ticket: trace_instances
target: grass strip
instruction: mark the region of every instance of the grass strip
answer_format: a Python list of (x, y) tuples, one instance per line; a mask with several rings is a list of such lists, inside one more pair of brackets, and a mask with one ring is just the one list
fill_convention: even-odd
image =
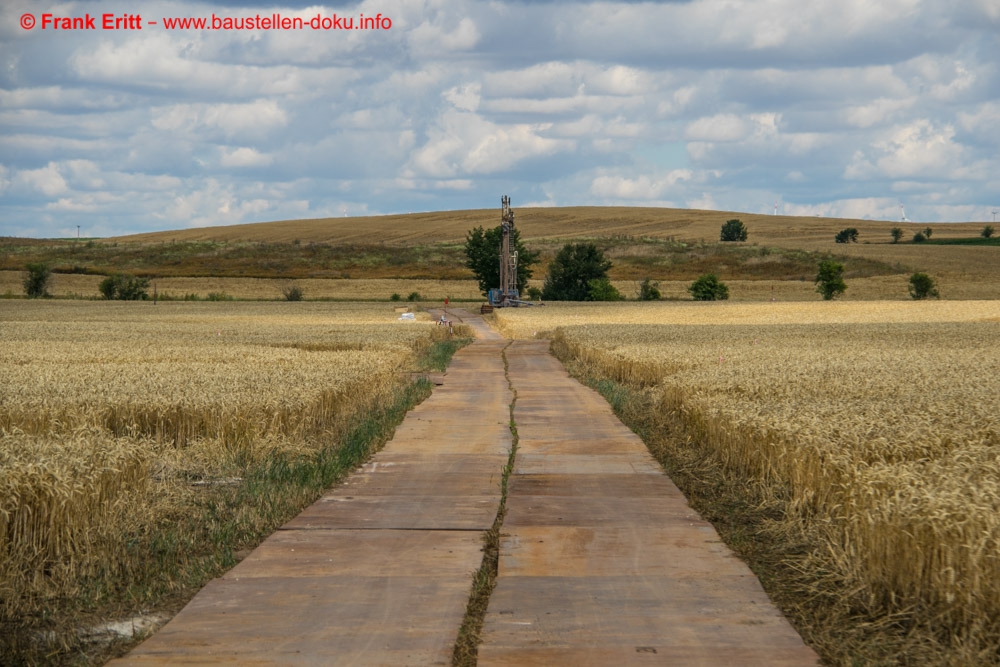
[(445, 370), (457, 350), (472, 342), (473, 338), (455, 338), (436, 342), (429, 348), (425, 352), (418, 361), (417, 367), (419, 371), (432, 371), (441, 372)]
[(501, 530), (506, 511), (506, 503), (509, 477), (513, 469), (517, 451), (518, 436), (514, 413), (517, 397), (517, 392), (509, 378), (509, 363), (505, 352), (513, 342), (509, 342), (501, 352), (504, 363), (505, 374), (512, 397), (509, 407), (510, 414), (509, 425), (512, 438), (508, 460), (502, 470), (501, 487), (501, 495), (497, 514), (492, 527), (483, 534), (483, 559), (480, 567), (475, 573), (465, 616), (459, 630), (452, 657), (452, 666), (457, 667), (475, 667), (478, 659), (478, 648), (490, 597), (495, 586), (497, 577)]

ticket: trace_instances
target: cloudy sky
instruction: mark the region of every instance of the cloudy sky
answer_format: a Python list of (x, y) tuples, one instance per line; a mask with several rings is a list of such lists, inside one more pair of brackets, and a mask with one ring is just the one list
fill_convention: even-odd
[[(0, 235), (45, 236), (90, 236), (296, 218), (496, 207), (505, 192), (517, 206), (644, 205), (760, 212), (899, 220), (901, 203), (914, 221), (990, 221), (1000, 204), (1000, 8), (998, 0), (716, 0), (637, 2), (386, 0), (316, 4), (254, 0), (213, 2), (4, 0), (0, 22)], [(164, 18), (206, 17), (219, 17), (388, 17), (381, 30), (168, 30)], [(42, 27), (44, 15), (95, 19), (95, 30), (68, 31)], [(142, 29), (101, 30), (103, 14), (140, 16)]]

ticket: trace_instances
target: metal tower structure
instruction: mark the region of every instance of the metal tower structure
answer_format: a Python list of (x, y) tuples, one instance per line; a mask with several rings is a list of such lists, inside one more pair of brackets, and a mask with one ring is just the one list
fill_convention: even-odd
[(501, 226), (501, 244), (499, 256), (499, 268), (500, 284), (498, 288), (490, 289), (488, 293), (489, 305), (493, 307), (508, 307), (521, 305), (517, 288), (517, 274), (518, 252), (511, 249), (511, 236), (515, 226), (514, 219), (514, 213), (510, 205), (510, 196), (504, 195), (501, 201), (502, 205)]

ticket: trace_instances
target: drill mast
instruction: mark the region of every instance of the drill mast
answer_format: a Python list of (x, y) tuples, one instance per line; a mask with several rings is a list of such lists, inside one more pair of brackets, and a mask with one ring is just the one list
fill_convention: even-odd
[(517, 287), (517, 268), (518, 256), (517, 251), (511, 249), (511, 237), (514, 227), (514, 213), (510, 205), (510, 196), (504, 195), (501, 200), (502, 206), (501, 225), (502, 237), (499, 257), (500, 281), (499, 287), (490, 289), (488, 293), (489, 305), (493, 307), (515, 307), (521, 304)]

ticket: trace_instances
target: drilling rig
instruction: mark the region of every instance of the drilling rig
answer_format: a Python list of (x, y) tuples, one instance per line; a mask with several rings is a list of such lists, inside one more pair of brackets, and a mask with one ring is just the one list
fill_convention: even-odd
[(522, 305), (534, 305), (529, 302), (520, 301), (517, 286), (517, 269), (518, 255), (517, 251), (511, 249), (511, 235), (514, 228), (514, 213), (510, 206), (510, 196), (504, 195), (501, 200), (502, 206), (501, 227), (502, 235), (499, 259), (500, 279), (500, 284), (498, 288), (492, 288), (487, 292), (488, 304), (483, 306), (482, 312), (491, 312), (493, 308), (510, 307), (516, 307)]

